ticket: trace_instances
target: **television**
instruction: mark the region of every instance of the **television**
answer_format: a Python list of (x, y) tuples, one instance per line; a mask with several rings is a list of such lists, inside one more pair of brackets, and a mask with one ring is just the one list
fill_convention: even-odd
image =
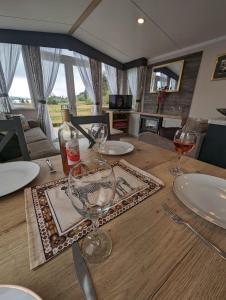
[(131, 110), (132, 108), (132, 95), (109, 95), (109, 109), (122, 110)]

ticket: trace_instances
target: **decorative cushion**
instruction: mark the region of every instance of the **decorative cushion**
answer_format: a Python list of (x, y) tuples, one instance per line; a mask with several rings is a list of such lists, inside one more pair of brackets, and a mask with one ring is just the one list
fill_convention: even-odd
[(47, 138), (46, 136), (40, 128), (41, 127), (34, 127), (36, 128), (32, 128), (24, 132), (24, 134), (27, 144), (28, 144), (38, 141), (42, 140), (46, 140)]
[(57, 155), (60, 153), (48, 140), (43, 140), (28, 144), (28, 148), (30, 151), (30, 156), (32, 160), (47, 157)]
[(7, 120), (5, 113), (1, 112), (0, 113), (0, 120)]
[(22, 114), (7, 114), (7, 118), (10, 119), (16, 116), (20, 117), (23, 130), (25, 131), (29, 129), (30, 129), (30, 127), (28, 121), (27, 121), (25, 116)]

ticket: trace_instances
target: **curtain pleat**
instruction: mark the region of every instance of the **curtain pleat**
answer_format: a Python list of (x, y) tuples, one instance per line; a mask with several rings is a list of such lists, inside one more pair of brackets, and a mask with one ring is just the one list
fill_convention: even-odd
[(132, 68), (127, 71), (128, 77), (128, 81), (129, 87), (131, 91), (133, 97), (132, 108), (135, 109), (137, 97), (138, 85), (138, 72), (137, 68)]
[(101, 66), (101, 62), (95, 60), (90, 58), (90, 65), (92, 80), (95, 97), (95, 100), (93, 114), (101, 114), (102, 112), (102, 77)]
[(126, 94), (128, 93), (127, 90), (128, 89), (127, 86), (127, 72), (124, 70), (117, 69), (117, 94), (124, 95), (122, 94)]
[(115, 67), (105, 64), (104, 65), (105, 74), (107, 79), (107, 80), (110, 91), (113, 94), (117, 94), (118, 92), (117, 75), (117, 69)]
[(15, 74), (15, 72), (19, 58), (21, 47), (20, 45), (0, 43), (0, 110), (1, 112), (10, 113), (12, 110), (12, 104), (11, 102), (8, 94)]
[(141, 66), (139, 67), (133, 68), (128, 70), (127, 72), (128, 76), (128, 82), (131, 92), (133, 96), (133, 104), (132, 106), (134, 110), (136, 107), (136, 100), (140, 100), (141, 102), (141, 108), (143, 105), (143, 101), (145, 86), (146, 79), (147, 67), (145, 66)]
[(137, 84), (137, 99), (141, 101), (141, 111), (143, 107), (144, 96), (146, 80), (147, 70), (147, 66), (142, 66), (138, 67)]

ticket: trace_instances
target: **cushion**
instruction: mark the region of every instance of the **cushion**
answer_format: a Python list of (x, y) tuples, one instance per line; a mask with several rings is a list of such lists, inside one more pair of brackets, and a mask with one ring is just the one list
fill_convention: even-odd
[(20, 117), (23, 130), (25, 131), (29, 129), (30, 129), (30, 127), (28, 121), (27, 121), (25, 116), (22, 114), (7, 114), (7, 118), (10, 119), (16, 116)]
[[(14, 134), (14, 135), (6, 145), (0, 153), (0, 162), (4, 162), (10, 160), (12, 160), (16, 158), (21, 156), (21, 153), (18, 141), (18, 138), (16, 134)], [(3, 138), (4, 138), (4, 134), (0, 134), (0, 143)]]
[(34, 127), (36, 128), (32, 128), (24, 132), (25, 137), (27, 144), (28, 144), (38, 141), (47, 139), (46, 135), (43, 132), (40, 128), (41, 127)]
[(30, 156), (32, 160), (46, 157), (51, 156), (58, 155), (60, 152), (47, 140), (43, 140), (32, 143), (31, 142), (28, 146), (29, 151), (30, 149)]
[(0, 120), (7, 120), (5, 113), (1, 112), (0, 113)]

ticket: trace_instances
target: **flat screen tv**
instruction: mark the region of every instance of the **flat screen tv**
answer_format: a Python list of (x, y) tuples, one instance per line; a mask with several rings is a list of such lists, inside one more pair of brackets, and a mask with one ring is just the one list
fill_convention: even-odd
[(109, 95), (109, 109), (126, 110), (131, 110), (132, 108), (132, 95)]

